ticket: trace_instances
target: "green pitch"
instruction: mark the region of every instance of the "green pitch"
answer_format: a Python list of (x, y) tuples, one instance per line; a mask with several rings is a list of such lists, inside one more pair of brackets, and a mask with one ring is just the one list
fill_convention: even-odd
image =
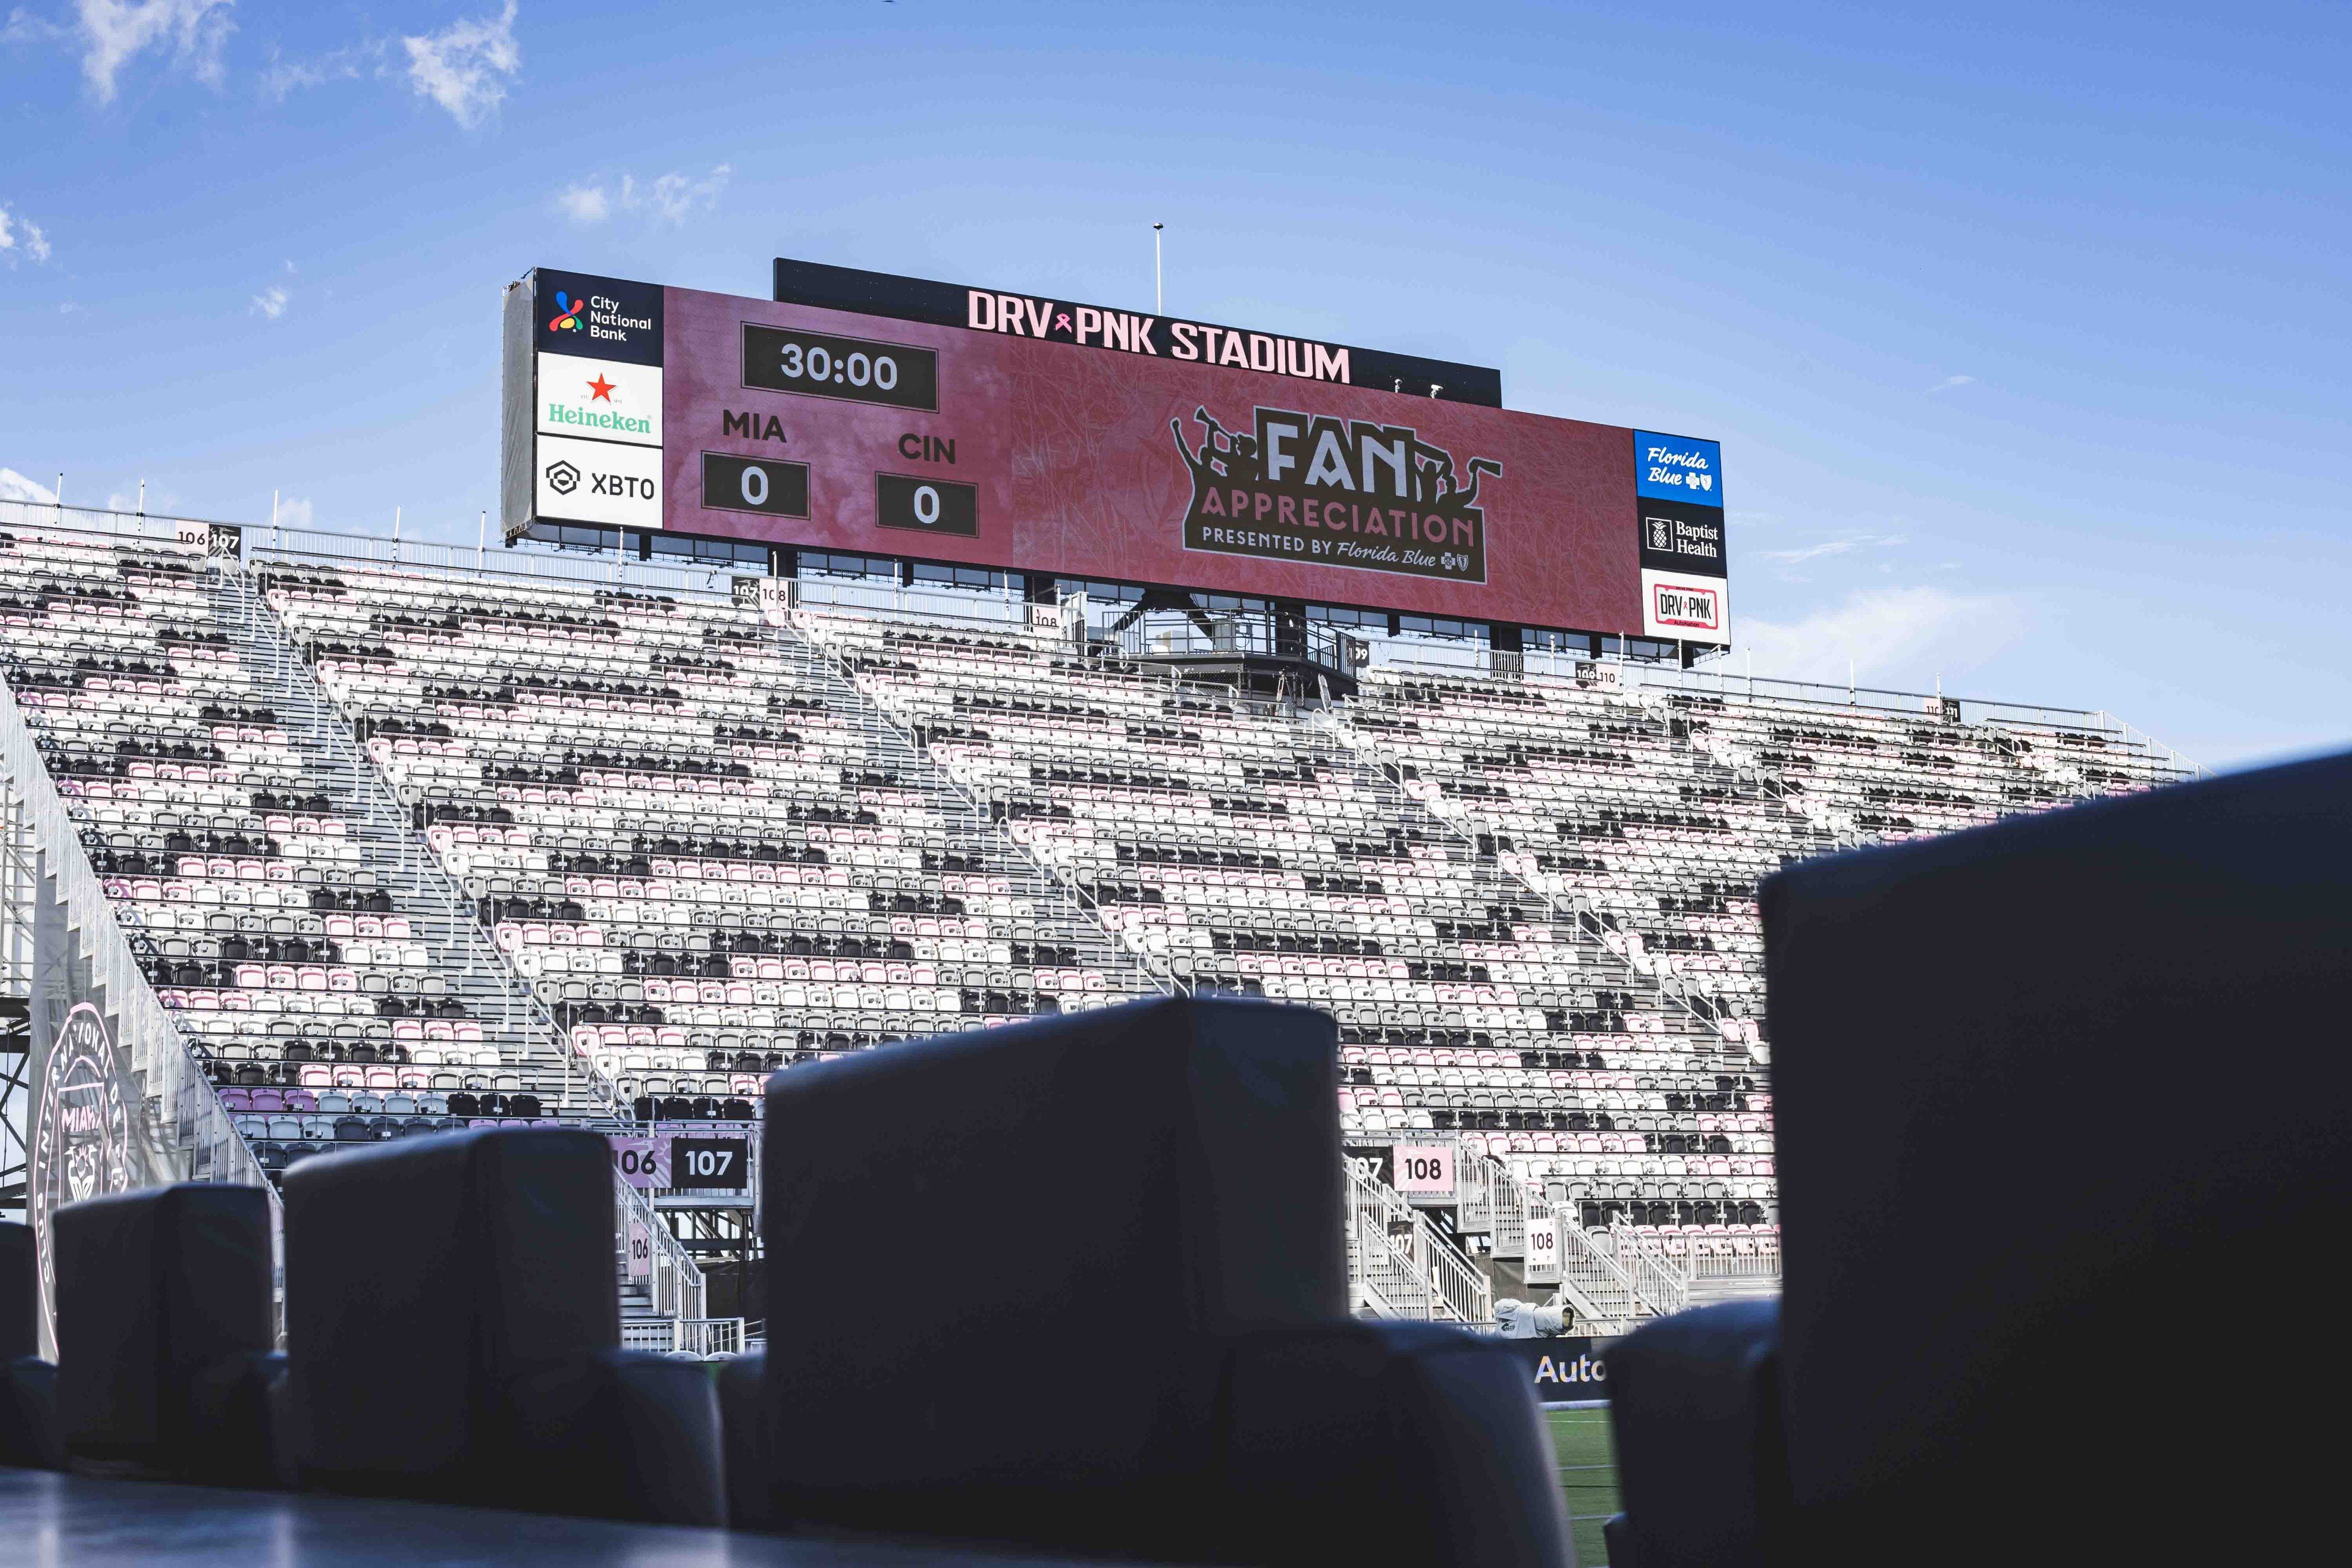
[(1607, 1409), (1546, 1412), (1547, 1418), (1575, 1536), (1578, 1563), (1584, 1568), (1608, 1562), (1601, 1522), (1619, 1509), (1613, 1447)]

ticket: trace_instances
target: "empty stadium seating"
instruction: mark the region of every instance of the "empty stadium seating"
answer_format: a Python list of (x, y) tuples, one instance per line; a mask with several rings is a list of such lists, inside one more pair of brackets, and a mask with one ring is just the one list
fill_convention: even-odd
[(748, 1118), (762, 1071), (836, 1051), (950, 1029), (1104, 1005), (1146, 988), (1054, 891), (941, 789), (913, 755), (866, 720), (823, 665), (733, 603), (540, 584), (514, 587), (385, 572), (264, 568), (268, 599), (450, 873), (462, 878), (509, 963), (555, 997), (574, 1044), (617, 1081), (624, 1097), (668, 1115), (717, 1113)]
[(1592, 662), (1511, 672), (1407, 664), (1411, 644), (1389, 647), (1352, 699), (1291, 708), (1179, 680), (1167, 666), (1029, 627), (1021, 608), (978, 596), (858, 609), (813, 591), (785, 617), (707, 577), (702, 586), (575, 581), (520, 553), (478, 571), (253, 550), (245, 561), (164, 539), (21, 528), (0, 539), (8, 680), (161, 993), (265, 1166), (411, 1132), (612, 1108), (644, 1118), (750, 1121), (766, 1071), (888, 1041), (1193, 989), (1237, 990), (1328, 1009), (1341, 1026), (1343, 1125), (1351, 1140), (1449, 1134), (1592, 1226), (1629, 1222), (1663, 1253), (1774, 1246), (1777, 1186), (1755, 880), (1793, 861), (1853, 843), (1925, 834), (2180, 777), (2177, 761), (2116, 726), (1925, 702), (1915, 714), (1796, 690)]
[(0, 626), (5, 626), (7, 680), (134, 949), (266, 1169), (344, 1142), (432, 1129), (482, 1114), (527, 1118), (554, 1109), (563, 1096), (560, 1072), (531, 1058), (499, 1014), (504, 994), (451, 948), (445, 916), (396, 901), (378, 862), (401, 846), (372, 846), (341, 812), (320, 757), (299, 742), (257, 684), (228, 593), (199, 545), (0, 534)]

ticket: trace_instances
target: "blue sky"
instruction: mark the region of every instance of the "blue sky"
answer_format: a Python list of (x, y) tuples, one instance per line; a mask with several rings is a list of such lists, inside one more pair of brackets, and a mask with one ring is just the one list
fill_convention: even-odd
[(238, 520), (267, 517), (273, 490), (323, 527), (473, 538), (478, 509), (496, 505), (497, 298), (503, 282), (541, 263), (758, 296), (776, 254), (1149, 308), (1151, 221), (1166, 222), (1171, 312), (1501, 366), (1511, 406), (1723, 440), (1738, 669), (1878, 685), (2109, 709), (2207, 764), (2235, 765), (2345, 740), (2352, 550), (2347, 284), (2352, 273), (2352, 7), (1138, 7), (880, 4), (605, 7), (541, 1), (286, 5), (222, 0), (24, 0), (0, 26), (0, 468), (79, 503), (148, 490), (150, 508)]

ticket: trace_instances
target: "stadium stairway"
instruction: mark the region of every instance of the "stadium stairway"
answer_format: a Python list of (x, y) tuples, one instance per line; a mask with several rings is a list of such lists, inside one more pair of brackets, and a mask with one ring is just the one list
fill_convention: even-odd
[(772, 628), (776, 646), (805, 685), (823, 693), (835, 711), (854, 716), (871, 753), (902, 779), (916, 781), (968, 854), (977, 854), (992, 875), (1006, 878), (1013, 895), (1026, 898), (1049, 918), (1056, 939), (1076, 948), (1077, 966), (1121, 977), (1121, 991), (1135, 997), (1188, 988), (1155, 972), (1125, 948), (1075, 891), (993, 820), (986, 805), (931, 759), (907, 727), (856, 684), (853, 674), (830, 649), (787, 625)]
[(399, 797), (364, 754), (343, 715), (320, 691), (304, 658), (249, 572), (232, 566), (211, 578), (215, 622), (227, 632), (255, 687), (268, 698), (302, 760), (307, 786), (324, 790), (346, 823), (361, 863), (388, 890), (433, 955), (432, 969), (478, 1019), (504, 1064), (496, 1090), (533, 1093), (547, 1111), (568, 1116), (610, 1116), (619, 1112), (612, 1083), (565, 1045), (551, 1014), (483, 935), (463, 890), (436, 864)]

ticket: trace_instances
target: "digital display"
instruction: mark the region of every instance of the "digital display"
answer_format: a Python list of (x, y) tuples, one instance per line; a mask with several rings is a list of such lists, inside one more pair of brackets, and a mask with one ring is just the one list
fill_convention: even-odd
[(711, 509), (743, 511), (786, 517), (806, 518), (809, 508), (809, 472), (806, 465), (706, 452), (702, 454), (702, 507)]
[(541, 269), (509, 288), (506, 305), (502, 509), (510, 538), (544, 521), (731, 539), (776, 547), (1470, 622), (1724, 646), (1731, 641), (1722, 453), (1716, 441), (1501, 408), (1494, 371), (1121, 309), (802, 267), (777, 283), (803, 298), (772, 301)]
[(877, 476), (877, 521), (881, 527), (971, 538), (977, 537), (977, 491), (974, 486), (885, 473)]
[(938, 359), (930, 350), (815, 332), (744, 324), (742, 334), (742, 386), (915, 410), (938, 409)]

